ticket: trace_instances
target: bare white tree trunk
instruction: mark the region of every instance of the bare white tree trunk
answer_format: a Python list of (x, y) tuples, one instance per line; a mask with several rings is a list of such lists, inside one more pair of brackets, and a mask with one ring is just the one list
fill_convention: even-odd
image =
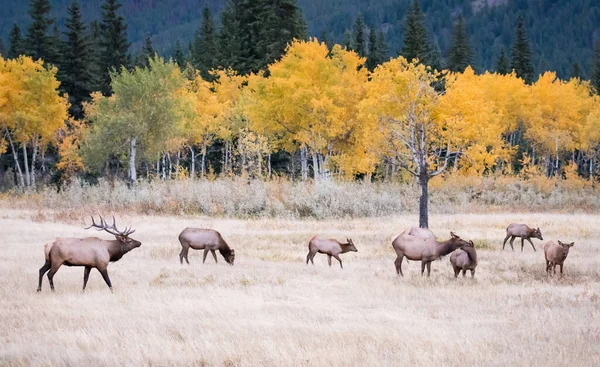
[(180, 164), (181, 152), (179, 149), (177, 153), (176, 166), (176, 173), (175, 175), (177, 180), (179, 178)]
[(320, 171), (318, 163), (318, 160), (317, 153), (313, 152), (312, 153), (313, 171), (313, 177), (316, 182), (320, 177), (319, 171)]
[(13, 155), (18, 174), (19, 179), (19, 183), (21, 187), (25, 187), (25, 183), (23, 174), (20, 163), (18, 157), (18, 152), (15, 147), (10, 133), (7, 128), (6, 130), (6, 135), (9, 141)]
[(206, 163), (206, 154), (207, 148), (206, 143), (203, 143), (201, 151), (201, 177), (203, 178), (205, 177), (206, 169), (205, 165)]
[(195, 179), (195, 152), (192, 145), (188, 148), (190, 149), (191, 159), (190, 165), (191, 169), (191, 171), (190, 175), (191, 179)]
[(39, 142), (37, 137), (35, 137), (32, 141), (32, 147), (33, 151), (32, 152), (31, 167), (30, 171), (31, 177), (31, 186), (35, 188), (36, 182), (35, 163), (38, 151), (38, 145)]
[(268, 162), (267, 161), (268, 167), (267, 166), (268, 171), (268, 177), (270, 178), (272, 174), (271, 158), (271, 154), (269, 153), (267, 158)]
[(308, 156), (307, 147), (302, 147), (300, 151), (301, 169), (301, 171), (302, 181), (306, 181), (308, 178)]
[(31, 187), (31, 181), (29, 169), (28, 158), (27, 151), (27, 147), (26, 143), (22, 143), (23, 157), (24, 161), (25, 173), (25, 182), (27, 187)]
[(170, 181), (172, 178), (173, 169), (172, 165), (172, 161), (170, 153), (167, 153), (168, 165), (168, 176), (167, 176)]
[(129, 176), (130, 181), (133, 185), (137, 180), (136, 162), (137, 144), (137, 138), (135, 138), (135, 137), (131, 139), (130, 144), (130, 149), (129, 170), (130, 178)]

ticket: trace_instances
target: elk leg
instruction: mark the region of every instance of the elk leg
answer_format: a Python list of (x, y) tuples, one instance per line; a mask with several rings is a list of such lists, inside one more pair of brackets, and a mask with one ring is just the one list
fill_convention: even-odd
[(331, 268), (331, 261), (332, 255), (328, 255), (330, 254), (326, 255), (328, 256), (328, 263)]
[(455, 276), (455, 278), (457, 278), (459, 273), (460, 273), (460, 268), (456, 267), (453, 267), (454, 272)]
[(397, 275), (399, 275), (403, 276), (402, 270), (401, 267), (404, 256), (403, 255), (401, 256), (397, 256), (397, 258), (394, 263), (395, 263), (396, 271), (397, 271)]
[(217, 257), (215, 250), (211, 250), (211, 254), (212, 254), (216, 264), (217, 262), (218, 264)]
[(203, 258), (203, 264), (204, 264), (208, 254), (209, 250), (210, 249), (206, 248), (204, 249)]
[(91, 267), (87, 266), (85, 266), (84, 272), (83, 287), (82, 291), (85, 291), (91, 269)]
[(338, 256), (340, 255), (331, 255), (338, 260), (342, 269), (343, 269), (342, 261), (340, 257)]
[(316, 252), (313, 252), (309, 251), (308, 255), (307, 253), (306, 263), (308, 266), (309, 260), (314, 266), (314, 259), (313, 261), (315, 254), (316, 256)]
[(516, 237), (515, 236), (511, 236), (510, 245), (512, 250), (514, 251), (514, 249), (513, 244)]
[(421, 265), (421, 276), (423, 276), (425, 269), (426, 264), (425, 260), (422, 260)]
[(468, 269), (463, 269), (462, 272), (463, 277), (467, 276), (466, 275), (466, 270)]
[(39, 282), (37, 292), (41, 292), (42, 286), (43, 275), (51, 268), (51, 264), (49, 260), (46, 260), (45, 264), (39, 269)]
[(112, 292), (113, 290), (112, 285), (110, 279), (108, 275), (107, 269), (102, 269), (104, 270), (99, 270), (102, 275), (103, 278), (107, 285), (111, 291)]
[(523, 252), (524, 246), (524, 240), (525, 240), (522, 236), (521, 239), (521, 252)]
[(534, 250), (535, 252), (536, 250), (536, 249), (530, 238), (527, 238), (528, 242), (530, 243)]
[(428, 261), (430, 262), (427, 262), (427, 267), (428, 275), (427, 275), (429, 278), (431, 270), (431, 265), (432, 261)]
[(53, 278), (56, 273), (62, 264), (62, 263), (57, 264), (59, 265), (55, 265), (53, 264), (50, 270), (47, 275), (48, 277), (48, 278), (52, 292), (56, 291), (55, 290), (53, 280)]
[(189, 265), (190, 264), (188, 258), (189, 251), (189, 247), (188, 246), (185, 250), (184, 256), (187, 264)]
[(560, 275), (562, 278), (563, 274), (563, 264), (558, 265), (560, 266)]
[(181, 251), (179, 255), (180, 260), (180, 264), (184, 265), (183, 264), (183, 260), (186, 254), (186, 247), (182, 245), (182, 247)]
[(508, 234), (504, 240), (503, 245), (503, 251), (505, 248), (506, 243), (511, 236), (509, 235)]
[(470, 270), (471, 272), (471, 277), (474, 278), (475, 270), (476, 269), (472, 269)]

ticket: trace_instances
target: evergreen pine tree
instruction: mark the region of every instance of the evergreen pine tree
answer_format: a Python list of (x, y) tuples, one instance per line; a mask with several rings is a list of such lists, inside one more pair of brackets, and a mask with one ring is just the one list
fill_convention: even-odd
[(531, 57), (530, 46), (528, 37), (527, 37), (523, 19), (521, 15), (519, 15), (517, 23), (517, 34), (515, 43), (512, 50), (512, 55), (511, 68), (515, 70), (517, 76), (523, 79), (526, 83), (531, 84), (534, 79), (534, 70)]
[(379, 59), (381, 63), (386, 62), (389, 56), (389, 48), (386, 40), (383, 31), (380, 30), (378, 34), (377, 41), (377, 49), (380, 55), (379, 54)]
[(342, 45), (345, 49), (349, 51), (353, 49), (352, 46), (352, 36), (349, 30), (346, 30), (344, 34)]
[(104, 76), (102, 66), (103, 65), (102, 58), (103, 58), (102, 51), (102, 34), (101, 25), (96, 19), (90, 23), (88, 36), (89, 50), (89, 65), (92, 78), (90, 82), (92, 92), (101, 90), (101, 86)]
[(204, 80), (212, 80), (212, 76), (208, 72), (217, 66), (217, 52), (215, 34), (215, 28), (211, 12), (207, 6), (203, 10), (202, 22), (196, 33), (193, 48), (193, 66), (197, 69)]
[(593, 73), (591, 79), (591, 83), (597, 93), (600, 94), (600, 41), (599, 39), (596, 43), (595, 47), (593, 64)]
[(436, 43), (430, 44), (430, 49), (428, 58), (429, 60), (428, 65), (432, 67), (435, 70), (441, 70), (445, 69), (445, 63), (439, 45)]
[(61, 40), (60, 33), (56, 24), (54, 24), (53, 27), (52, 32), (48, 39), (49, 40), (47, 56), (48, 62), (54, 65), (59, 69), (62, 68), (65, 51), (65, 43)]
[(225, 68), (232, 68), (238, 71), (239, 60), (241, 49), (239, 34), (239, 22), (237, 13), (239, 0), (228, 0), (220, 14), (221, 25), (220, 30), (218, 35), (219, 53), (218, 55), (219, 65)]
[(71, 115), (78, 119), (83, 118), (82, 102), (89, 100), (90, 94), (93, 90), (93, 75), (90, 61), (91, 59), (89, 38), (86, 34), (86, 28), (82, 21), (82, 18), (78, 1), (74, 0), (72, 4), (68, 9), (68, 17), (66, 21), (66, 27), (68, 31), (66, 32), (67, 40), (64, 47), (64, 58), (62, 66), (59, 70), (59, 78), (61, 81), (61, 89), (67, 93), (69, 97)]
[(103, 94), (108, 95), (112, 94), (110, 83), (110, 72), (113, 70), (118, 70), (122, 67), (129, 67), (130, 59), (128, 52), (129, 46), (126, 35), (127, 26), (123, 18), (117, 12), (121, 5), (117, 0), (107, 0), (102, 6), (102, 22), (101, 29), (102, 33), (101, 42), (102, 49), (101, 56), (101, 69), (102, 73), (101, 90)]
[(9, 37), (10, 43), (8, 53), (8, 57), (13, 59), (18, 57), (19, 55), (23, 53), (22, 46), (23, 41), (21, 37), (21, 33), (20, 29), (17, 24), (14, 24)]
[(582, 79), (582, 73), (580, 68), (577, 62), (574, 62), (572, 66), (572, 70), (570, 76), (570, 78), (577, 78)]
[(0, 56), (4, 58), (8, 57), (7, 56), (7, 52), (3, 41), (0, 38)]
[(448, 55), (448, 67), (451, 71), (458, 72), (463, 72), (468, 66), (473, 64), (474, 54), (469, 42), (462, 14), (458, 18), (457, 24), (454, 28), (452, 36), (452, 43)]
[(381, 57), (381, 53), (378, 49), (379, 43), (378, 45), (377, 35), (374, 27), (372, 25), (369, 32), (368, 55), (366, 63), (367, 68), (372, 71), (378, 65), (383, 61)]
[(320, 41), (321, 43), (325, 43), (328, 47), (329, 49), (330, 47), (329, 42), (329, 38), (328, 33), (326, 29), (323, 29), (321, 34)]
[(257, 53), (264, 56), (257, 68), (264, 69), (275, 60), (279, 59), (293, 39), (305, 40), (308, 36), (306, 24), (301, 11), (298, 7), (295, 0), (261, 0), (264, 4), (259, 15), (259, 19), (263, 21), (258, 22), (259, 29), (258, 36)]
[(506, 56), (504, 48), (501, 48), (499, 57), (498, 58), (496, 62), (496, 66), (495, 68), (497, 73), (500, 74), (505, 75), (510, 73), (511, 71), (510, 64), (508, 59)]
[(366, 48), (365, 22), (362, 13), (359, 13), (357, 17), (353, 26), (352, 41), (352, 47), (355, 52), (361, 57), (365, 57), (367, 55)]
[(143, 68), (149, 67), (149, 59), (154, 57), (155, 51), (153, 47), (152, 42), (150, 35), (147, 35), (141, 50), (140, 54), (137, 55), (136, 60), (136, 66)]
[(35, 60), (42, 59), (46, 62), (51, 63), (53, 62), (51, 53), (53, 47), (51, 38), (48, 34), (50, 27), (54, 22), (54, 19), (48, 17), (51, 8), (49, 0), (31, 0), (30, 3), (28, 12), (32, 19), (32, 22), (28, 29), (26, 40), (24, 44), (25, 48), (25, 52)]
[(400, 54), (410, 61), (416, 59), (425, 64), (429, 64), (430, 49), (427, 31), (425, 27), (425, 19), (420, 7), (419, 0), (413, 0), (406, 16), (404, 27), (404, 36), (403, 45)]
[(177, 40), (175, 45), (174, 54), (174, 60), (178, 65), (182, 70), (186, 65), (185, 58), (181, 44), (179, 40)]

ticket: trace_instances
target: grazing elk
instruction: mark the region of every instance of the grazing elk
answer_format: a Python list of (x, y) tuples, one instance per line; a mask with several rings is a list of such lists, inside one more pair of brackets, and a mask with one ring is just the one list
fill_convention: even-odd
[(507, 241), (511, 237), (510, 244), (511, 248), (514, 252), (513, 242), (516, 237), (521, 237), (521, 251), (523, 251), (524, 245), (524, 240), (528, 240), (535, 252), (536, 249), (530, 238), (537, 238), (543, 240), (542, 234), (540, 228), (533, 229), (524, 224), (520, 224), (512, 223), (507, 227), (506, 232), (506, 236), (504, 240), (503, 247), (503, 251)]
[(560, 241), (557, 243), (553, 241), (549, 241), (544, 247), (545, 258), (546, 262), (546, 268), (547, 274), (550, 274), (550, 269), (552, 268), (555, 275), (556, 272), (556, 266), (559, 265), (560, 267), (560, 273), (562, 277), (563, 271), (563, 266), (564, 262), (568, 255), (570, 249), (574, 244), (574, 242), (568, 243), (564, 243)]
[(424, 239), (429, 239), (436, 240), (436, 238), (432, 231), (427, 228), (413, 227), (412, 227), (409, 232), (408, 234), (411, 235), (423, 238)]
[(478, 264), (477, 253), (474, 244), (471, 242), (462, 247), (451, 254), (450, 259), (456, 278), (462, 269), (463, 278), (465, 275), (467, 270), (471, 270), (471, 277), (473, 278), (475, 273), (475, 269)]
[(182, 249), (179, 255), (181, 264), (183, 264), (183, 260), (184, 258), (189, 266), (188, 253), (190, 248), (198, 250), (204, 250), (203, 259), (203, 263), (205, 262), (208, 252), (211, 252), (217, 264), (216, 250), (219, 251), (227, 263), (233, 266), (235, 258), (235, 251), (228, 246), (218, 231), (212, 229), (186, 228), (178, 236)]
[(334, 239), (329, 239), (319, 238), (315, 236), (310, 239), (308, 247), (309, 251), (306, 260), (306, 265), (310, 261), (314, 266), (314, 258), (317, 253), (327, 254), (329, 267), (331, 267), (331, 258), (333, 257), (338, 260), (342, 269), (343, 269), (342, 259), (338, 256), (343, 253), (351, 252), (359, 252), (351, 239), (347, 239), (347, 243), (341, 243)]
[(428, 276), (430, 276), (431, 262), (456, 250), (472, 242), (468, 242), (451, 232), (451, 237), (448, 241), (440, 242), (431, 238), (425, 238), (421, 236), (409, 234), (416, 233), (413, 229), (407, 229), (393, 240), (392, 245), (397, 255), (395, 262), (396, 271), (398, 275), (403, 275), (401, 267), (404, 256), (409, 260), (421, 260), (421, 274), (422, 276), (427, 265)]
[(92, 216), (92, 225), (85, 229), (89, 229), (93, 227), (99, 231), (105, 231), (115, 236), (116, 240), (104, 240), (96, 237), (76, 238), (58, 238), (52, 243), (45, 244), (45, 255), (46, 261), (39, 271), (39, 283), (37, 291), (41, 292), (43, 275), (47, 272), (51, 290), (54, 291), (53, 277), (62, 265), (71, 266), (81, 266), (85, 267), (84, 271), (83, 290), (85, 290), (91, 269), (96, 268), (101, 274), (106, 283), (112, 292), (112, 285), (107, 270), (108, 262), (114, 262), (120, 259), (131, 250), (140, 246), (141, 242), (127, 237), (136, 231), (126, 227), (123, 232), (117, 229), (114, 217), (113, 218), (113, 223), (110, 227), (101, 216), (100, 219), (100, 224), (96, 224)]

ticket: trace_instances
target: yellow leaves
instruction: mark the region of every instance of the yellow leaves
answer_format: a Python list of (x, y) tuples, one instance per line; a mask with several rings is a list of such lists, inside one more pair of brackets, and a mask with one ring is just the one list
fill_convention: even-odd
[(67, 97), (61, 97), (58, 93), (59, 82), (56, 78), (56, 68), (46, 69), (41, 60), (34, 61), (29, 57), (21, 56), (16, 59), (0, 60), (0, 124), (11, 131), (18, 142), (26, 142), (32, 139), (40, 138), (42, 142), (48, 142), (54, 140), (56, 131), (63, 126), (67, 116), (68, 106)]
[(589, 93), (589, 84), (578, 79), (573, 79), (567, 82), (562, 81), (556, 78), (556, 74), (552, 72), (545, 72), (531, 88), (529, 105), (525, 112), (528, 131), (527, 136), (540, 144), (547, 150), (555, 154), (563, 150), (586, 149), (589, 141), (585, 134), (587, 117), (593, 105), (593, 100)]
[(59, 129), (58, 146), (60, 160), (57, 165), (57, 169), (62, 172), (66, 180), (70, 180), (76, 172), (81, 171), (84, 169), (83, 161), (79, 151), (79, 146), (87, 137), (88, 130), (83, 122), (75, 120), (69, 120), (69, 126)]

